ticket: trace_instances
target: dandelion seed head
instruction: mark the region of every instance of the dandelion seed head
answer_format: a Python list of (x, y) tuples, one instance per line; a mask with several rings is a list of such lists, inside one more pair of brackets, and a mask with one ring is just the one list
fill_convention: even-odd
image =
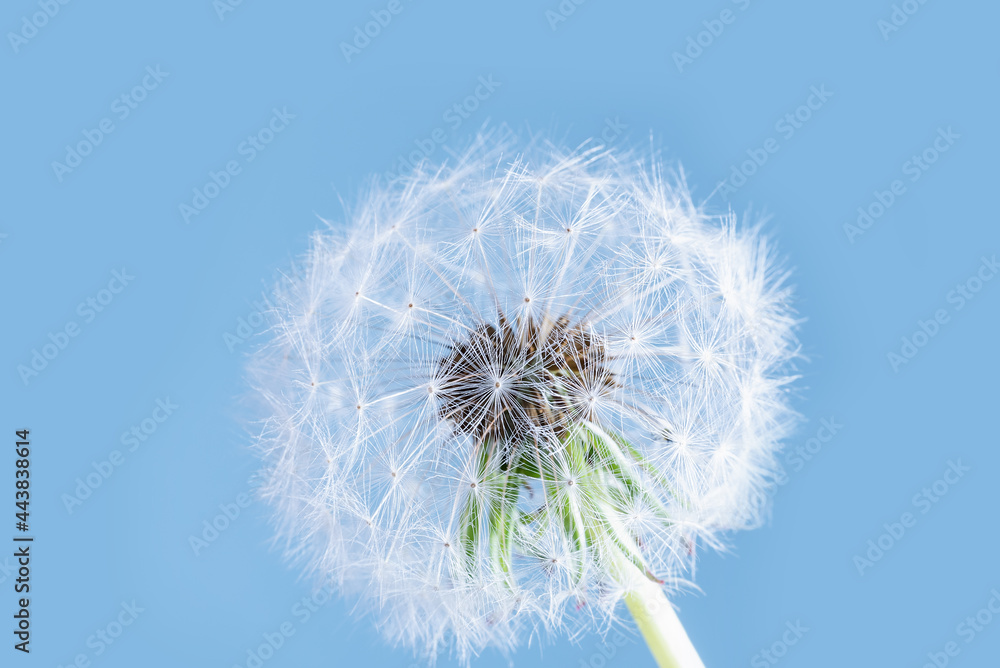
[(740, 225), (731, 215), (711, 216), (693, 202), (682, 177), (646, 157), (585, 146), (569, 151), (537, 139), (524, 145), (499, 130), (483, 136), (444, 166), (422, 166), (390, 186), (369, 187), (345, 222), (315, 235), (300, 267), (276, 288), (269, 341), (255, 354), (250, 371), (266, 410), (259, 446), (264, 462), (261, 493), (274, 507), (279, 536), (289, 556), (364, 604), (388, 637), (433, 658), (447, 651), (465, 662), (489, 646), (508, 652), (534, 634), (574, 633), (615, 619), (624, 592), (613, 555), (624, 550), (652, 577), (675, 588), (691, 573), (698, 546), (719, 547), (729, 531), (755, 526), (765, 511), (758, 501), (774, 466), (775, 451), (795, 420), (786, 396), (798, 347), (787, 275), (758, 227)]

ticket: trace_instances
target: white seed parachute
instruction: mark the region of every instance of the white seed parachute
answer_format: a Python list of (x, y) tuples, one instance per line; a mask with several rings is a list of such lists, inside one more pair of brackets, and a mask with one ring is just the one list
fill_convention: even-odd
[(758, 525), (779, 442), (795, 422), (788, 395), (797, 345), (787, 277), (757, 226), (741, 226), (732, 215), (711, 216), (693, 202), (682, 176), (643, 155), (588, 144), (570, 151), (538, 138), (522, 145), (509, 133), (495, 129), (441, 166), (423, 165), (391, 185), (371, 185), (346, 220), (314, 235), (308, 253), (276, 290), (268, 339), (251, 361), (251, 378), (266, 408), (258, 442), (264, 462), (262, 495), (274, 506), (278, 534), (290, 556), (370, 609), (386, 636), (433, 659), (444, 650), (466, 662), (488, 646), (507, 652), (539, 632), (577, 633), (613, 622), (627, 589), (623, 563), (671, 590), (690, 577), (698, 545), (720, 547), (726, 532)]

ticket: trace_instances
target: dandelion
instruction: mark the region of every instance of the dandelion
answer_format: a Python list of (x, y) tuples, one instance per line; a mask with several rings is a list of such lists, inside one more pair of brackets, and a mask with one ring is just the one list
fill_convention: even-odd
[(316, 234), (297, 271), (277, 288), (270, 341), (255, 356), (251, 371), (268, 413), (258, 442), (265, 462), (263, 495), (274, 505), (283, 545), (314, 575), (331, 580), (372, 612), (386, 636), (433, 659), (447, 651), (466, 663), (488, 646), (507, 652), (536, 636), (610, 628), (628, 608), (660, 666), (703, 666), (667, 597), (689, 582), (699, 546), (721, 548), (727, 532), (757, 525), (777, 446), (794, 421), (787, 397), (791, 363), (798, 353), (787, 278), (758, 228), (740, 226), (732, 215), (711, 217), (693, 203), (682, 177), (648, 158), (587, 145), (569, 151), (537, 139), (515, 154), (516, 140), (497, 130), (481, 137), (444, 167), (423, 166), (390, 186), (371, 185), (345, 224)]

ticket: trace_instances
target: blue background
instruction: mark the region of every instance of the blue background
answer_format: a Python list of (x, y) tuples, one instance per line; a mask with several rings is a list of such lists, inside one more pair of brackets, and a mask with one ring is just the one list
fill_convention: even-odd
[[(488, 120), (546, 130), (573, 143), (626, 124), (612, 144), (656, 147), (683, 163), (693, 187), (715, 209), (771, 215), (768, 225), (794, 269), (807, 363), (796, 404), (806, 419), (785, 456), (787, 482), (779, 486), (769, 526), (733, 537), (730, 555), (706, 554), (696, 574), (701, 591), (678, 598), (682, 618), (708, 666), (772, 665), (758, 653), (780, 642), (788, 622), (810, 629), (779, 661), (786, 666), (920, 666), (952, 640), (962, 649), (949, 665), (973, 668), (999, 665), (1000, 619), (966, 642), (956, 626), (985, 607), (1000, 582), (997, 515), (1000, 280), (988, 281), (960, 311), (948, 295), (1000, 249), (996, 209), (998, 4), (929, 1), (886, 39), (877, 25), (894, 12), (890, 0), (666, 3), (590, 0), (553, 25), (559, 2), (403, 2), (401, 12), (349, 62), (340, 49), (386, 2), (245, 2), (220, 15), (210, 0), (170, 3), (70, 2), (15, 49), (10, 39), (39, 8), (35, 1), (11, 0), (0, 13), (3, 109), (0, 241), (2, 360), (3, 526), (13, 522), (13, 430), (28, 426), (32, 435), (33, 640), (30, 658), (12, 650), (13, 576), (0, 556), (2, 665), (69, 666), (80, 653), (95, 666), (243, 666), (264, 635), (291, 621), (293, 634), (264, 666), (411, 665), (410, 653), (384, 645), (368, 620), (351, 618), (349, 601), (331, 600), (303, 623), (291, 610), (311, 589), (268, 545), (266, 509), (254, 503), (196, 555), (189, 541), (251, 485), (255, 461), (246, 446), (243, 369), (251, 342), (229, 342), (279, 270), (304, 251), (320, 216), (336, 220), (370, 173), (383, 173), (439, 127), (448, 137), (430, 156), (437, 161)], [(518, 651), (515, 666), (651, 665), (646, 647), (632, 639), (602, 660), (597, 635)], [(242, 168), (202, 212), (185, 222), (178, 208), (232, 159)], [(51, 166), (106, 117), (115, 129), (61, 181)], [(770, 137), (780, 148), (727, 200), (713, 190)], [(844, 228), (897, 178), (907, 190), (851, 244)], [(886, 358), (940, 308), (949, 320), (897, 371)], [(17, 370), (72, 320), (81, 331), (25, 384)], [(961, 137), (914, 183), (903, 166), (948, 127)], [(917, 522), (861, 575), (855, 560), (907, 511)], [(134, 600), (144, 611), (100, 656), (87, 640)], [(924, 514), (911, 500), (958, 460), (971, 469)], [(125, 461), (70, 513), (64, 499), (116, 449)], [(250, 162), (238, 147), (285, 107), (295, 118)], [(89, 323), (78, 309), (124, 267), (135, 278)], [(807, 101), (812, 85), (834, 94), (787, 140), (775, 124)], [(153, 416), (157, 398), (180, 406), (132, 453), (120, 435)], [(111, 105), (158, 66), (169, 75), (122, 120)], [(489, 77), (501, 85), (456, 127), (444, 115)], [(673, 59), (727, 8), (733, 20), (682, 68)], [(818, 435), (823, 417), (843, 425), (797, 472), (793, 451)], [(477, 665), (506, 666), (505, 658), (490, 652)]]

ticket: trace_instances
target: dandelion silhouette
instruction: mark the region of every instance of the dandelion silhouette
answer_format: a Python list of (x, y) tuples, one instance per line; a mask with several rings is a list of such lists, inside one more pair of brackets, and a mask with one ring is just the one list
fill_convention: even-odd
[(390, 187), (371, 186), (345, 224), (316, 234), (300, 268), (277, 287), (270, 340), (253, 359), (252, 374), (268, 415), (258, 441), (265, 461), (262, 493), (276, 508), (278, 530), (290, 555), (371, 608), (385, 634), (432, 659), (447, 650), (466, 663), (488, 646), (507, 652), (538, 634), (608, 628), (627, 606), (660, 666), (703, 666), (666, 596), (688, 582), (699, 545), (720, 548), (726, 532), (758, 524), (777, 445), (794, 421), (787, 400), (790, 363), (798, 352), (786, 278), (757, 228), (739, 226), (732, 216), (711, 217), (693, 203), (682, 178), (639, 156), (587, 145), (570, 151), (537, 139), (515, 154), (517, 139), (499, 129), (481, 137), (445, 167), (424, 166)]

